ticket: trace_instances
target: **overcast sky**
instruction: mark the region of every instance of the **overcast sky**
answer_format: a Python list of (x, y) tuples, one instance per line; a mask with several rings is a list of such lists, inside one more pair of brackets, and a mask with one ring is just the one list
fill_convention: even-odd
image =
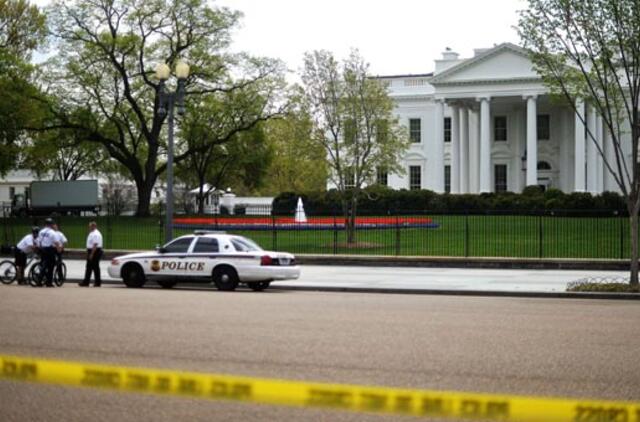
[(218, 0), (214, 4), (223, 5), (243, 12), (242, 27), (236, 30), (234, 48), (250, 52), (254, 54), (280, 58), (294, 71), (301, 67), (303, 52), (317, 49), (328, 49), (339, 57), (345, 57), (351, 47), (356, 47), (370, 64), (372, 73), (382, 75), (431, 72), (434, 68), (433, 62), (447, 46), (469, 58), (474, 48), (488, 47), (504, 42), (518, 43), (518, 36), (513, 26), (517, 24), (518, 16), (517, 11), (526, 7), (526, 1), (519, 0), (324, 0)]
[[(434, 70), (433, 62), (447, 46), (465, 57), (471, 56), (474, 48), (488, 47), (504, 42), (519, 43), (517, 34), (513, 27), (518, 21), (517, 11), (526, 7), (526, 0), (291, 0), (214, 0), (212, 4), (230, 7), (244, 14), (240, 27), (235, 30), (233, 49), (259, 55), (282, 59), (293, 72), (300, 69), (304, 52), (319, 49), (331, 50), (338, 58), (346, 57), (351, 47), (358, 48), (363, 56), (371, 65), (371, 73), (378, 75), (425, 73)], [(50, 0), (33, 0), (35, 4), (46, 5)]]

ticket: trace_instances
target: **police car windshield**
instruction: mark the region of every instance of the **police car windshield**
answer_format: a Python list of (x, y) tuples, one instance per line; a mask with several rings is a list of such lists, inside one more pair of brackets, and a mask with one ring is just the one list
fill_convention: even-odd
[(238, 236), (231, 238), (231, 242), (236, 250), (236, 251), (243, 252), (262, 251), (261, 247), (251, 240), (243, 237)]

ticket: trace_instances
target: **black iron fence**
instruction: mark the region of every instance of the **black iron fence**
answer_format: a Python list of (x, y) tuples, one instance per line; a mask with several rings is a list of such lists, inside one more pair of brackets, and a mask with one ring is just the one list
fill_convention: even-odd
[[(629, 258), (630, 244), (629, 219), (621, 213), (608, 211), (554, 211), (534, 212), (525, 215), (508, 212), (473, 213), (413, 212), (392, 209), (384, 215), (374, 215), (360, 209), (356, 220), (354, 237), (350, 238), (343, 215), (314, 215), (313, 211), (279, 216), (270, 214), (270, 208), (250, 215), (244, 214), (191, 216), (176, 215), (174, 237), (192, 232), (197, 229), (222, 231), (249, 236), (266, 249), (285, 250), (293, 253), (422, 256), (552, 258), (589, 258), (620, 259)], [(68, 239), (70, 248), (84, 248), (89, 221), (96, 221), (103, 235), (106, 249), (127, 250), (149, 250), (164, 241), (163, 217), (58, 217), (57, 221)], [(0, 218), (0, 243), (15, 244), (30, 231), (31, 226), (42, 224), (42, 218)]]

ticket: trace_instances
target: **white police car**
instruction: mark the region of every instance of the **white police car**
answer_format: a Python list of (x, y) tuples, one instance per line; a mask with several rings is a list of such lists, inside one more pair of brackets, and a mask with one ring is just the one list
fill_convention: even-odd
[(109, 276), (116, 278), (121, 278), (127, 287), (143, 287), (147, 280), (155, 281), (164, 288), (171, 288), (179, 282), (195, 282), (199, 281), (212, 283), (220, 290), (232, 291), (242, 282), (255, 291), (265, 290), (273, 280), (299, 279), (300, 271), (294, 256), (288, 253), (265, 251), (253, 241), (245, 237), (223, 233), (197, 231), (192, 235), (180, 236), (154, 252), (137, 253), (117, 257), (112, 260), (108, 268)]

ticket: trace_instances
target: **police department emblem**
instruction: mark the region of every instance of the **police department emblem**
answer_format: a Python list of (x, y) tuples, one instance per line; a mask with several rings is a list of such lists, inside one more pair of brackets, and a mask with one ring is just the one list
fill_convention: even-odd
[(159, 261), (157, 260), (153, 260), (151, 263), (151, 270), (154, 271), (158, 271), (161, 269), (161, 265)]

